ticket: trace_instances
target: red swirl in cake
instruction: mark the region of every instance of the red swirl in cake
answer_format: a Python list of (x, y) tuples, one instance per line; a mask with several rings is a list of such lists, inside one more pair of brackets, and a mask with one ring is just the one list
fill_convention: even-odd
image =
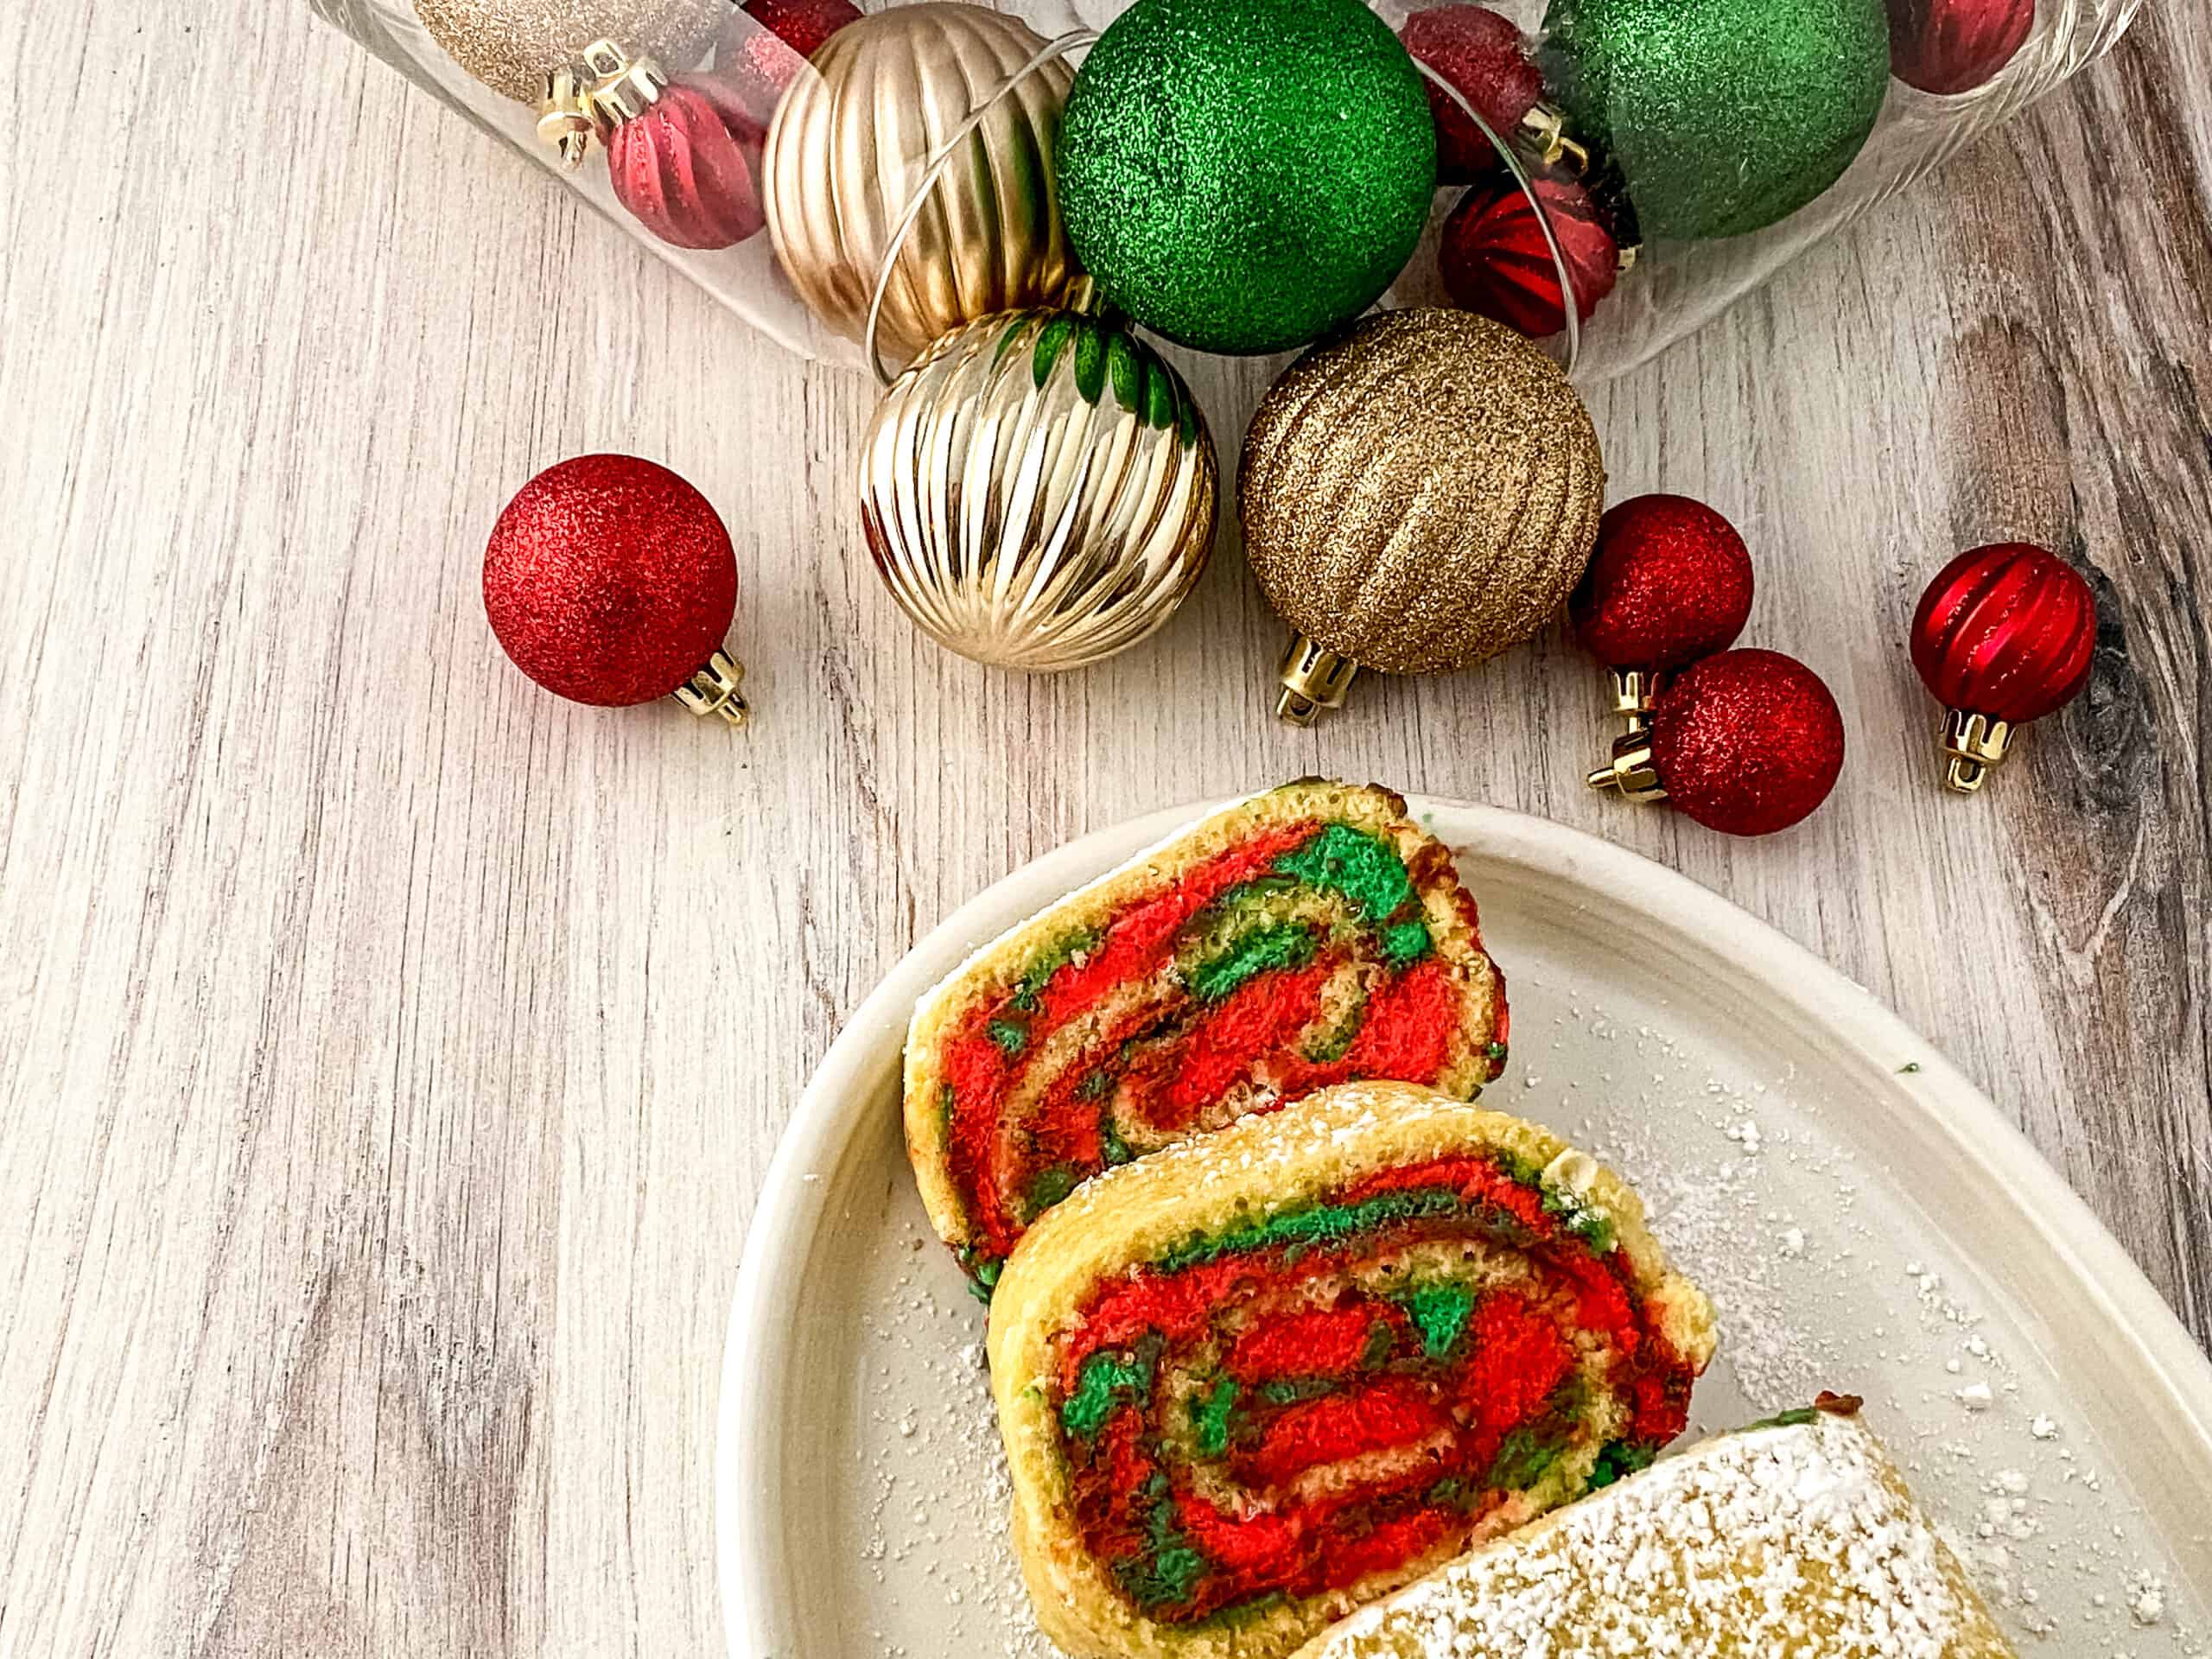
[(1457, 878), (1449, 851), (1406, 819), (1403, 800), (1379, 789), (1302, 782), (1240, 803), (993, 944), (932, 994), (918, 1011), (907, 1052), (906, 1121), (909, 1147), (934, 1223), (984, 1287), (1028, 1225), (1096, 1172), (1338, 1082), (1371, 1078), (1419, 1082), (1465, 1099), (1496, 1074), (1503, 1059), (1507, 1018), (1500, 979), (1480, 944), (1474, 904)]
[(1258, 1224), (1198, 1241), (1097, 1287), (1058, 1348), (1054, 1396), (1084, 1543), (1146, 1617), (1169, 1624), (1198, 1621), (1275, 1593), (1299, 1599), (1421, 1570), (1463, 1549), (1488, 1521), (1512, 1524), (1553, 1501), (1643, 1464), (1683, 1428), (1694, 1370), (1647, 1315), (1604, 1217), (1548, 1205), (1535, 1173), (1488, 1155), (1389, 1171)]

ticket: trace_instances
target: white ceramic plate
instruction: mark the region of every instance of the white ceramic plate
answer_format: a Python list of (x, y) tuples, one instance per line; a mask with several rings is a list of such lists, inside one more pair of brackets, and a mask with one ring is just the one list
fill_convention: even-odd
[[(1867, 994), (1773, 931), (1685, 879), (1595, 839), (1497, 809), (1426, 801), (1414, 810), (1459, 856), (1512, 994), (1512, 1060), (1485, 1102), (1541, 1121), (1618, 1166), (1646, 1196), (1658, 1234), (1720, 1308), (1722, 1353), (1699, 1390), (1694, 1434), (1804, 1402), (1821, 1386), (1857, 1394), (2030, 1655), (2201, 1656), (2212, 1593), (2212, 1368), (2117, 1243), (1985, 1097)], [(1166, 812), (1088, 837), (1007, 878), (931, 933), (861, 1007), (803, 1096), (768, 1177), (736, 1288), (721, 1400), (718, 1490), (721, 1577), (733, 1659), (972, 1659), (1050, 1653), (1032, 1626), (1004, 1535), (1007, 1492), (980, 1356), (985, 1312), (929, 1232), (902, 1154), (898, 1097), (901, 1040), (915, 1000), (982, 941), (1166, 836), (1192, 813)]]

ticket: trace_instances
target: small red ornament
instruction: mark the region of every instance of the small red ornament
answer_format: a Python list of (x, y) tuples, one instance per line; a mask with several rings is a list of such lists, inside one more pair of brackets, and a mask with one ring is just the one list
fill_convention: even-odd
[(1559, 266), (1538, 217), (1538, 202), (1558, 241), (1575, 298), (1578, 319), (1585, 322), (1613, 287), (1618, 270), (1618, 250), (1582, 186), (1567, 180), (1540, 175), (1530, 182), (1535, 201), (1508, 175), (1471, 187), (1446, 220), (1440, 238), (1439, 263), (1444, 286), (1459, 307), (1503, 323), (1534, 340), (1549, 337), (1567, 327)]
[(1891, 32), (1892, 74), (1922, 92), (1952, 96), (1977, 89), (1993, 79), (2014, 57), (2034, 29), (2036, 0), (1887, 0)]
[[(1414, 12), (1399, 32), (1409, 54), (1443, 77), (1482, 117), (1499, 138), (1510, 141), (1523, 119), (1543, 96), (1542, 79), (1517, 28), (1503, 15), (1480, 5), (1452, 3)], [(1429, 82), (1427, 87), (1438, 135), (1438, 180), (1443, 183), (1469, 182), (1501, 168), (1494, 145), (1443, 89)]]
[(1685, 496), (1652, 493), (1617, 503), (1601, 518), (1593, 559), (1569, 601), (1569, 616), (1579, 642), (1610, 671), (1614, 714), (1624, 719), (1630, 736), (1643, 728), (1662, 675), (1730, 646), (1749, 617), (1754, 577), (1748, 550), (1732, 523), (1713, 508)]
[(802, 58), (810, 58), (836, 31), (862, 17), (861, 10), (849, 0), (747, 0), (741, 10), (785, 42)]
[(733, 544), (719, 517), (699, 491), (666, 467), (635, 457), (602, 453), (575, 458), (546, 469), (527, 482), (502, 512), (487, 543), (482, 583), (487, 618), (503, 649), (528, 677), (564, 698), (596, 706), (628, 706), (673, 693), (694, 711), (741, 723), (749, 711), (738, 690), (744, 669), (721, 649), (736, 608), (737, 581)]
[(586, 62), (600, 78), (588, 97), (607, 151), (610, 183), (619, 200), (656, 236), (674, 246), (705, 250), (731, 247), (761, 231), (766, 222), (757, 183), (766, 128), (734, 90), (704, 76), (666, 77), (652, 59), (628, 60), (607, 41), (588, 49)]
[(1675, 676), (1656, 698), (1649, 734), (1622, 739), (1610, 766), (1589, 775), (1592, 788), (1613, 788), (1634, 801), (1667, 798), (1694, 822), (1724, 833), (1748, 836), (1773, 833), (1800, 822), (1826, 800), (1840, 774), (1845, 747), (1844, 725), (1834, 697), (1818, 675), (1794, 658), (1765, 650), (1739, 649), (1706, 658)]
[(1912, 625), (1910, 647), (1913, 664), (1929, 690), (1948, 709), (1942, 742), (1947, 759), (1946, 785), (1961, 793), (1974, 792), (2006, 753), (2012, 728), (2049, 715), (2077, 696), (2089, 677), (2098, 634), (2094, 594), (2081, 575), (2053, 553), (2031, 543), (2016, 543), (1987, 545), (1962, 554), (1937, 574), (1921, 597)]

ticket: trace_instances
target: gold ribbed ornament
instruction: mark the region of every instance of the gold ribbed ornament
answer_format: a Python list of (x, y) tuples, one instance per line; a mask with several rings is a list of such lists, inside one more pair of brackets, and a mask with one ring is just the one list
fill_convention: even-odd
[[(836, 33), (780, 101), (768, 137), (762, 187), (769, 230), (784, 269), (806, 303), (836, 331), (860, 340), (880, 271), (906, 210), (932, 158), (976, 109), (1047, 47), (1045, 39), (1014, 17), (949, 0), (925, 0), (869, 15)], [(1035, 68), (996, 101), (931, 190), (894, 260), (879, 324), (879, 346), (892, 364), (905, 364), (929, 343), (962, 323), (994, 313), (1061, 302), (1077, 271), (1059, 219), (1053, 152), (1072, 69), (1062, 60)]]
[(617, 40), (632, 56), (650, 56), (671, 71), (690, 67), (702, 59), (720, 23), (732, 13), (727, 0), (414, 0), (416, 15), (437, 43), (467, 72), (506, 99), (536, 105), (546, 97), (550, 76), (581, 63), (587, 48), (603, 38)]
[(1295, 362), (1262, 400), (1244, 444), (1239, 477), (1240, 514), (1250, 565), (1270, 601), (1298, 632), (1285, 659), (1278, 714), (1301, 725), (1340, 703), (1357, 667), (1404, 675), (1465, 668), (1532, 635), (1565, 601), (1592, 555), (1605, 493), (1602, 458), (1588, 413), (1557, 365), (1513, 329), (1463, 311), (1419, 308), (1374, 315)]
[(860, 473), (863, 526), (880, 574), (901, 607), (939, 645), (978, 662), (1029, 671), (1073, 670), (1131, 647), (1160, 626), (1197, 582), (1211, 550), (1217, 485), (1216, 457), (1200, 412), (1179, 374), (1120, 322), (1046, 307), (977, 320), (942, 338), (895, 381), (879, 405), (863, 448)]

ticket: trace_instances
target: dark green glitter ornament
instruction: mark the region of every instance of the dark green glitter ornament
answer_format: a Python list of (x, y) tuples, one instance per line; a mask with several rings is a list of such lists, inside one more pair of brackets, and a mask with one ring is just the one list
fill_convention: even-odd
[(1402, 44), (1360, 0), (1136, 0), (1105, 32), (1075, 78), (1058, 143), (1058, 188), (1070, 241), (1105, 296), (1148, 328), (1198, 349), (1229, 353), (1266, 353), (1301, 345), (1367, 308), (1410, 257), (1427, 217), (1435, 183), (1434, 130), (1423, 84)]
[(1883, 0), (1551, 0), (1541, 60), (1576, 136), (1610, 151), (1624, 174), (1643, 232), (1650, 237), (1715, 238), (1746, 233), (1775, 223), (1818, 197), (1845, 172), (1863, 146), (1883, 104), (1889, 71), (1888, 26)]

